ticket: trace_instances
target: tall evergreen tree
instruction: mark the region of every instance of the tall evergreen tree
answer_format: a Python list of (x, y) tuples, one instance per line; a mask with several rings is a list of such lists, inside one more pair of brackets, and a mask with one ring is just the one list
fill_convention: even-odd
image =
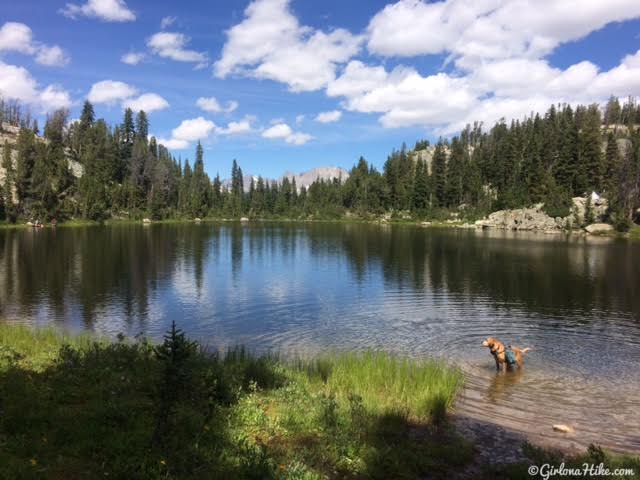
[(412, 197), (412, 210), (419, 212), (424, 211), (428, 205), (428, 199), (429, 195), (428, 186), (428, 177), (427, 166), (425, 162), (419, 159), (416, 164), (414, 185)]
[(143, 142), (147, 143), (148, 140), (149, 126), (148, 118), (145, 112), (141, 109), (136, 116), (135, 127), (135, 137), (142, 140)]
[(601, 191), (603, 183), (604, 166), (602, 154), (601, 118), (600, 111), (597, 105), (590, 105), (585, 112), (585, 117), (580, 136), (580, 156), (581, 166), (579, 178), (580, 193), (590, 190)]
[(446, 144), (441, 138), (437, 144), (433, 155), (432, 166), (432, 180), (434, 195), (434, 206), (443, 207), (446, 205), (446, 176), (447, 164)]
[(85, 100), (80, 118), (79, 127), (80, 135), (84, 135), (93, 125), (95, 120), (95, 115), (93, 105), (87, 100)]
[(607, 143), (605, 157), (605, 181), (604, 186), (607, 193), (615, 195), (618, 183), (616, 175), (619, 169), (620, 159), (620, 155), (616, 138), (612, 131), (609, 131), (607, 138)]
[(459, 137), (453, 137), (451, 144), (451, 152), (447, 163), (445, 187), (445, 201), (448, 206), (456, 207), (462, 203), (463, 195), (463, 183), (464, 171), (466, 167), (466, 157), (467, 155), (465, 146)]

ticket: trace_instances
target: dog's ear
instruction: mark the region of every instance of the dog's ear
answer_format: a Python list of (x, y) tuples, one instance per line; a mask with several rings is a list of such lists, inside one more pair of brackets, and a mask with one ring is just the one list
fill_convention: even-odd
[(492, 337), (488, 337), (487, 339), (482, 342), (482, 345), (486, 347), (492, 347), (493, 343), (494, 343), (494, 339)]

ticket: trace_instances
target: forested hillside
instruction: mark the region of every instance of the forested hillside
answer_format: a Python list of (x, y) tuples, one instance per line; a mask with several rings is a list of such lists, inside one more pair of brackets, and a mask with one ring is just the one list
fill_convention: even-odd
[(218, 174), (212, 181), (204, 169), (202, 145), (197, 145), (193, 162), (177, 160), (149, 134), (147, 114), (126, 109), (121, 125), (109, 126), (103, 119), (96, 120), (92, 105), (86, 101), (80, 119), (70, 124), (65, 109), (49, 114), (41, 137), (37, 123), (15, 103), (0, 104), (4, 142), (1, 166), (0, 218), (12, 222), (37, 218), (41, 220), (79, 218), (102, 220), (110, 218), (279, 217), (304, 218), (337, 218), (347, 215), (369, 218), (389, 213), (417, 218), (445, 218), (454, 212), (463, 217), (476, 218), (494, 210), (523, 207), (543, 202), (550, 216), (567, 216), (572, 197), (597, 192), (609, 200), (608, 219), (622, 229), (628, 228), (640, 205), (640, 108), (632, 98), (622, 104), (612, 97), (605, 107), (553, 105), (543, 114), (534, 114), (520, 120), (498, 122), (487, 131), (479, 123), (464, 129), (460, 134), (432, 145), (427, 141), (418, 141), (413, 150), (404, 146), (390, 154), (381, 172), (360, 157), (347, 179), (319, 180), (302, 189), (285, 176), (279, 183), (259, 177), (246, 190), (240, 166), (233, 160), (230, 182), (223, 184)]

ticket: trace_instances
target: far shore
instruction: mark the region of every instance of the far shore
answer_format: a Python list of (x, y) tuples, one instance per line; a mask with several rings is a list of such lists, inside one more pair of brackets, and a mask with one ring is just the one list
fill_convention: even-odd
[[(61, 228), (132, 225), (149, 225), (153, 224), (168, 225), (198, 224), (205, 223), (279, 223), (324, 223), (347, 224), (398, 225), (416, 226), (427, 228), (446, 228), (475, 230), (508, 231), (540, 234), (545, 235), (564, 235), (597, 238), (619, 238), (633, 240), (640, 240), (640, 225), (633, 225), (628, 232), (609, 231), (589, 234), (583, 229), (527, 230), (515, 230), (497, 227), (476, 227), (471, 221), (457, 220), (436, 220), (405, 218), (362, 218), (354, 217), (330, 218), (317, 218), (239, 217), (234, 218), (224, 217), (206, 217), (199, 219), (173, 218), (153, 220), (145, 218), (137, 218), (133, 219), (123, 218), (98, 221), (79, 219), (72, 219), (60, 222), (55, 225), (47, 224), (39, 228)], [(37, 228), (25, 222), (10, 223), (6, 222), (0, 222), (0, 229), (16, 229)]]

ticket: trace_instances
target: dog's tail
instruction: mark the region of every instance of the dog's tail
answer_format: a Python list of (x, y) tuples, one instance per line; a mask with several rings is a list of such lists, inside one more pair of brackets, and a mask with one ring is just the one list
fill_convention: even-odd
[(532, 350), (532, 348), (528, 347), (527, 348), (523, 348), (521, 351), (522, 354), (523, 352), (523, 354), (528, 352)]

